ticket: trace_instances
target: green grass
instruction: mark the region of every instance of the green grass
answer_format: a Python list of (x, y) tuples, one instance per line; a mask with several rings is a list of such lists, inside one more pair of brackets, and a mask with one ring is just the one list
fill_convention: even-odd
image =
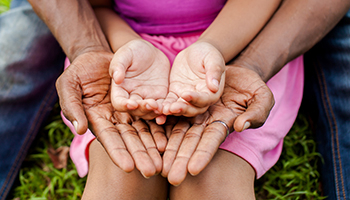
[[(69, 160), (67, 167), (62, 169), (55, 169), (46, 150), (51, 147), (55, 149), (61, 146), (69, 146), (73, 136), (68, 127), (65, 126), (60, 118), (58, 105), (56, 105), (46, 126), (41, 130), (28, 155), (20, 171), (18, 180), (11, 192), (10, 197), (14, 199), (48, 199), (52, 200), (59, 199), (80, 199), (82, 194), (86, 179), (78, 177), (74, 164)], [(277, 164), (260, 179), (256, 181), (255, 188), (257, 199), (324, 199), (319, 189), (319, 173), (317, 170), (317, 166), (321, 159), (320, 155), (316, 151), (316, 145), (313, 139), (313, 135), (310, 130), (308, 122), (304, 116), (300, 114), (296, 122), (285, 139), (283, 150), (281, 157)]]
[(301, 114), (299, 114), (298, 118), (290, 131), (284, 141), (283, 151), (280, 159), (274, 167), (270, 170), (260, 179), (256, 183), (255, 189), (256, 189), (258, 199), (324, 199), (321, 194), (319, 179), (319, 173), (317, 170), (318, 165), (322, 160), (320, 154), (316, 152), (316, 144), (313, 139), (313, 135), (310, 129), (309, 124), (305, 117)]
[[(74, 165), (69, 158), (67, 167), (60, 169), (55, 169), (47, 152), (49, 148), (57, 148), (61, 146), (69, 146), (73, 136), (68, 129), (63, 123), (59, 115), (59, 108), (57, 104), (46, 124), (39, 133), (36, 140), (33, 144), (21, 168), (19, 176), (10, 194), (10, 199), (42, 200), (71, 199), (80, 199), (86, 182), (86, 178), (79, 178)], [(311, 131), (307, 120), (303, 115), (299, 115), (297, 120), (292, 129), (285, 139), (283, 150), (281, 157), (277, 164), (260, 179), (256, 181), (255, 188), (257, 199), (324, 199), (321, 194), (319, 180), (319, 173), (316, 168), (321, 160), (320, 156), (316, 151), (316, 145), (313, 139), (313, 135)], [(10, 0), (0, 0), (0, 13), (6, 11), (9, 6)]]
[(8, 9), (10, 5), (11, 0), (0, 0), (0, 14), (8, 10)]
[(39, 133), (36, 140), (32, 145), (28, 154), (21, 168), (18, 180), (11, 192), (10, 198), (27, 199), (37, 200), (42, 199), (48, 199), (52, 200), (59, 199), (81, 199), (82, 194), (86, 180), (86, 178), (79, 178), (74, 165), (70, 159), (68, 161), (67, 167), (60, 169), (55, 168), (47, 152), (49, 148), (56, 149), (63, 146), (69, 146), (73, 137), (73, 135), (67, 126), (63, 123), (59, 114), (59, 107), (56, 105), (46, 125)]

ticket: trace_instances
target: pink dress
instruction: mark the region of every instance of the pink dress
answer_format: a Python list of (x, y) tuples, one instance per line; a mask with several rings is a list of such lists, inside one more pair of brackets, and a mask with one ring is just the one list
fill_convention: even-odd
[[(197, 40), (201, 33), (210, 25), (224, 5), (226, 1), (194, 0), (182, 1), (178, 0), (166, 1), (144, 0), (116, 0), (115, 9), (126, 22), (145, 39), (164, 52), (172, 63), (177, 54), (182, 50)], [(303, 62), (302, 55), (286, 65), (282, 70), (267, 82), (267, 84), (273, 93), (276, 102), (265, 124), (261, 127), (257, 129), (249, 129), (240, 133), (236, 132), (231, 133), (219, 147), (242, 157), (255, 169), (257, 178), (259, 178), (277, 162), (282, 151), (283, 139), (291, 128), (297, 116), (301, 101), (303, 92)], [(82, 177), (86, 175), (88, 171), (88, 149), (89, 145), (95, 138), (89, 130), (83, 135), (76, 134), (73, 126), (68, 120), (63, 117), (64, 121), (75, 135), (71, 145), (70, 155), (77, 168), (78, 174)], [(66, 68), (70, 63), (66, 62)]]

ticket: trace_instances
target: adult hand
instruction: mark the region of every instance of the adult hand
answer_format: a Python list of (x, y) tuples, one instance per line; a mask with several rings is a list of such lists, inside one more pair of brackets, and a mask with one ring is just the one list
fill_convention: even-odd
[(218, 101), (223, 91), (225, 80), (225, 62), (220, 52), (212, 45), (206, 42), (196, 42), (178, 54), (175, 59), (170, 74), (169, 93), (164, 103), (163, 113), (167, 115), (181, 115), (191, 117), (204, 113), (208, 108), (211, 105)]
[[(111, 95), (113, 107), (118, 111), (128, 112), (134, 116), (139, 116), (144, 119), (149, 120), (161, 115), (163, 101), (168, 93), (168, 80), (170, 65), (168, 58), (161, 51), (145, 40), (137, 39), (129, 42), (117, 50), (111, 62), (110, 69), (110, 75), (113, 77)], [(162, 124), (166, 120), (163, 116)]]
[[(100, 51), (86, 52), (79, 55), (57, 80), (56, 85), (60, 101), (62, 111), (66, 118), (72, 122), (78, 134), (84, 134), (88, 127), (88, 121), (90, 129), (102, 144), (114, 163), (124, 171), (129, 172), (133, 170), (135, 166), (145, 177), (149, 177), (162, 170), (162, 163), (161, 158), (157, 149), (164, 149), (166, 142), (166, 138), (158, 134), (152, 138), (149, 131), (148, 126), (141, 121), (134, 121), (129, 114), (116, 112), (111, 104), (110, 93), (111, 78), (109, 75), (109, 64), (113, 57), (112, 52)], [(152, 125), (151, 132), (160, 134), (163, 130)]]
[(188, 118), (187, 122), (182, 120), (173, 127), (166, 149), (163, 156), (163, 166), (162, 175), (167, 176), (170, 183), (174, 185), (179, 185), (185, 178), (188, 172), (192, 175), (197, 175), (203, 170), (212, 159), (218, 148), (225, 138), (227, 130), (221, 123), (212, 123), (219, 120), (227, 124), (231, 131), (234, 130), (240, 132), (248, 128), (256, 128), (262, 126), (274, 104), (273, 94), (257, 73), (241, 66), (233, 65), (226, 68), (226, 82), (223, 95), (220, 100), (209, 108), (207, 112), (194, 118)]

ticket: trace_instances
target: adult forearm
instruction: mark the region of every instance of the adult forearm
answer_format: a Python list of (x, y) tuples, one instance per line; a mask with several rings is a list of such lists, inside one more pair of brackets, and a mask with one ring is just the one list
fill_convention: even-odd
[(340, 20), (350, 8), (350, 1), (346, 0), (285, 0), (279, 9), (262, 31), (237, 59), (232, 63), (249, 67), (259, 73), (263, 80), (267, 81), (283, 67), (286, 63), (309, 50), (315, 44), (323, 38)]
[(84, 52), (92, 50), (97, 51), (110, 51), (109, 46), (91, 7), (87, 0), (29, 0), (34, 10), (38, 15), (47, 25), (59, 43), (70, 60), (72, 61), (79, 55)]

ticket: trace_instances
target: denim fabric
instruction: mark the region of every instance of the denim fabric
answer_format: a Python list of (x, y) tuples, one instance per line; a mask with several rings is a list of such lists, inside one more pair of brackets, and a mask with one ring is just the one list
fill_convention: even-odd
[(306, 68), (305, 78), (306, 82), (305, 97), (306, 100), (314, 99), (317, 103), (317, 107), (311, 109), (313, 114), (316, 133), (316, 138), (318, 145), (318, 151), (322, 154), (324, 161), (321, 165), (322, 188), (324, 193), (328, 198), (326, 199), (350, 200), (350, 10), (347, 14), (327, 36), (310, 50), (305, 56), (305, 70)]
[(45, 118), (50, 112), (53, 106), (57, 100), (57, 96), (54, 84), (57, 78), (63, 69), (63, 64), (65, 56), (60, 47), (46, 26), (36, 15), (29, 4), (25, 1), (21, 1), (13, 0), (12, 9), (4, 14), (0, 15), (0, 128), (0, 199), (5, 199), (17, 175), (21, 165), (32, 142)]

